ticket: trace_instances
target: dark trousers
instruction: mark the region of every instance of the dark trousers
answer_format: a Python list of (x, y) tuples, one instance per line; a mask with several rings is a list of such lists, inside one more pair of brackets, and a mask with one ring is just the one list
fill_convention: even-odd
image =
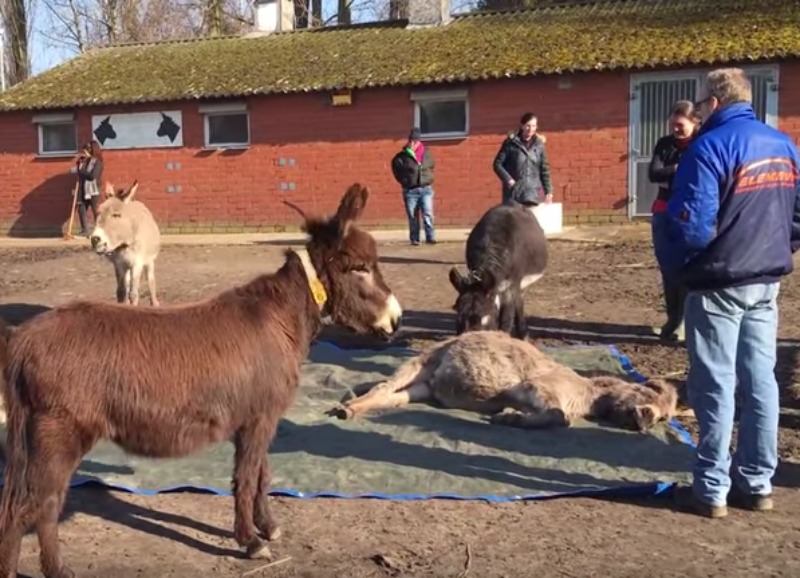
[(662, 329), (662, 334), (666, 336), (671, 334), (676, 331), (683, 321), (685, 308), (685, 301), (687, 293), (685, 288), (682, 284), (671, 281), (662, 274), (662, 284), (667, 320)]
[[(662, 284), (667, 320), (662, 329), (662, 335), (667, 336), (675, 332), (682, 323), (684, 315), (684, 307), (687, 291), (681, 283), (664, 275), (662, 269)], [(668, 249), (666, 242), (666, 232), (668, 216), (664, 213), (654, 213), (652, 217), (652, 238), (656, 259), (661, 267), (663, 253)]]
[(91, 207), (92, 214), (94, 222), (96, 225), (98, 214), (98, 196), (93, 196), (87, 199), (78, 198), (76, 203), (77, 205), (79, 219), (81, 227), (81, 234), (88, 234), (89, 230), (87, 220), (87, 207)]

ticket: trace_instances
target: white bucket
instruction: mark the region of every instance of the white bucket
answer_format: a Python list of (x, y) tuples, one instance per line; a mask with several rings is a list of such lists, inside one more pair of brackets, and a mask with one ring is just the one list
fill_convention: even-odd
[(536, 217), (546, 234), (557, 234), (563, 231), (563, 204), (554, 202), (548, 203), (544, 202), (530, 209)]

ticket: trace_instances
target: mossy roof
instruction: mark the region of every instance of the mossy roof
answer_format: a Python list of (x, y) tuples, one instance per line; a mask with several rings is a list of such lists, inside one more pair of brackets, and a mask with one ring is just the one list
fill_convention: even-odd
[(712, 64), (726, 62), (800, 57), (800, 2), (794, 0), (617, 0), (565, 5), (554, 1), (534, 9), (455, 16), (446, 26), (414, 28), (399, 24), (326, 28), (246, 37), (233, 37), (112, 46), (96, 49), (47, 71), (0, 94), (0, 110), (50, 109), (80, 106), (320, 91), (336, 89), (428, 84), (568, 72)]

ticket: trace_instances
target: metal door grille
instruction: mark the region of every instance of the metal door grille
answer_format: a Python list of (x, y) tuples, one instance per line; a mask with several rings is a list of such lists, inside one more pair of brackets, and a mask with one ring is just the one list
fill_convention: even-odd
[(697, 98), (698, 78), (683, 78), (641, 81), (637, 84), (634, 98), (638, 101), (638, 113), (633, 119), (636, 124), (633, 154), (635, 186), (635, 202), (633, 210), (635, 216), (649, 215), (652, 203), (657, 193), (658, 185), (650, 182), (648, 176), (649, 165), (657, 140), (669, 132), (668, 116), (676, 101), (681, 100), (693, 101)]

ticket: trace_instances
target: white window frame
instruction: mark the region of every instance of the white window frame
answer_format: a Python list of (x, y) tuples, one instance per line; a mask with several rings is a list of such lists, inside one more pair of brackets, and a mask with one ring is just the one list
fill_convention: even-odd
[[(198, 107), (199, 113), (203, 115), (204, 135), (204, 148), (209, 149), (228, 149), (247, 148), (250, 146), (252, 138), (249, 112), (246, 103), (240, 102), (205, 104)], [(247, 138), (245, 142), (210, 143), (209, 117), (214, 116), (227, 116), (240, 115), (245, 114), (247, 122)]]
[[(37, 133), (38, 143), (37, 148), (39, 157), (58, 157), (75, 155), (78, 151), (77, 124), (74, 113), (54, 113), (52, 114), (44, 114), (34, 115), (31, 122), (37, 126)], [(48, 151), (43, 151), (44, 137), (44, 127), (49, 126), (56, 126), (58, 125), (71, 125), (75, 135), (75, 140), (76, 146), (70, 150)]]
[(414, 104), (414, 126), (421, 128), (420, 123), (420, 103), (425, 103), (441, 101), (456, 101), (460, 100), (464, 102), (465, 112), (465, 124), (464, 131), (455, 131), (435, 133), (421, 133), (422, 140), (445, 140), (462, 139), (469, 136), (470, 122), (470, 111), (468, 89), (438, 90), (411, 91), (411, 99)]

